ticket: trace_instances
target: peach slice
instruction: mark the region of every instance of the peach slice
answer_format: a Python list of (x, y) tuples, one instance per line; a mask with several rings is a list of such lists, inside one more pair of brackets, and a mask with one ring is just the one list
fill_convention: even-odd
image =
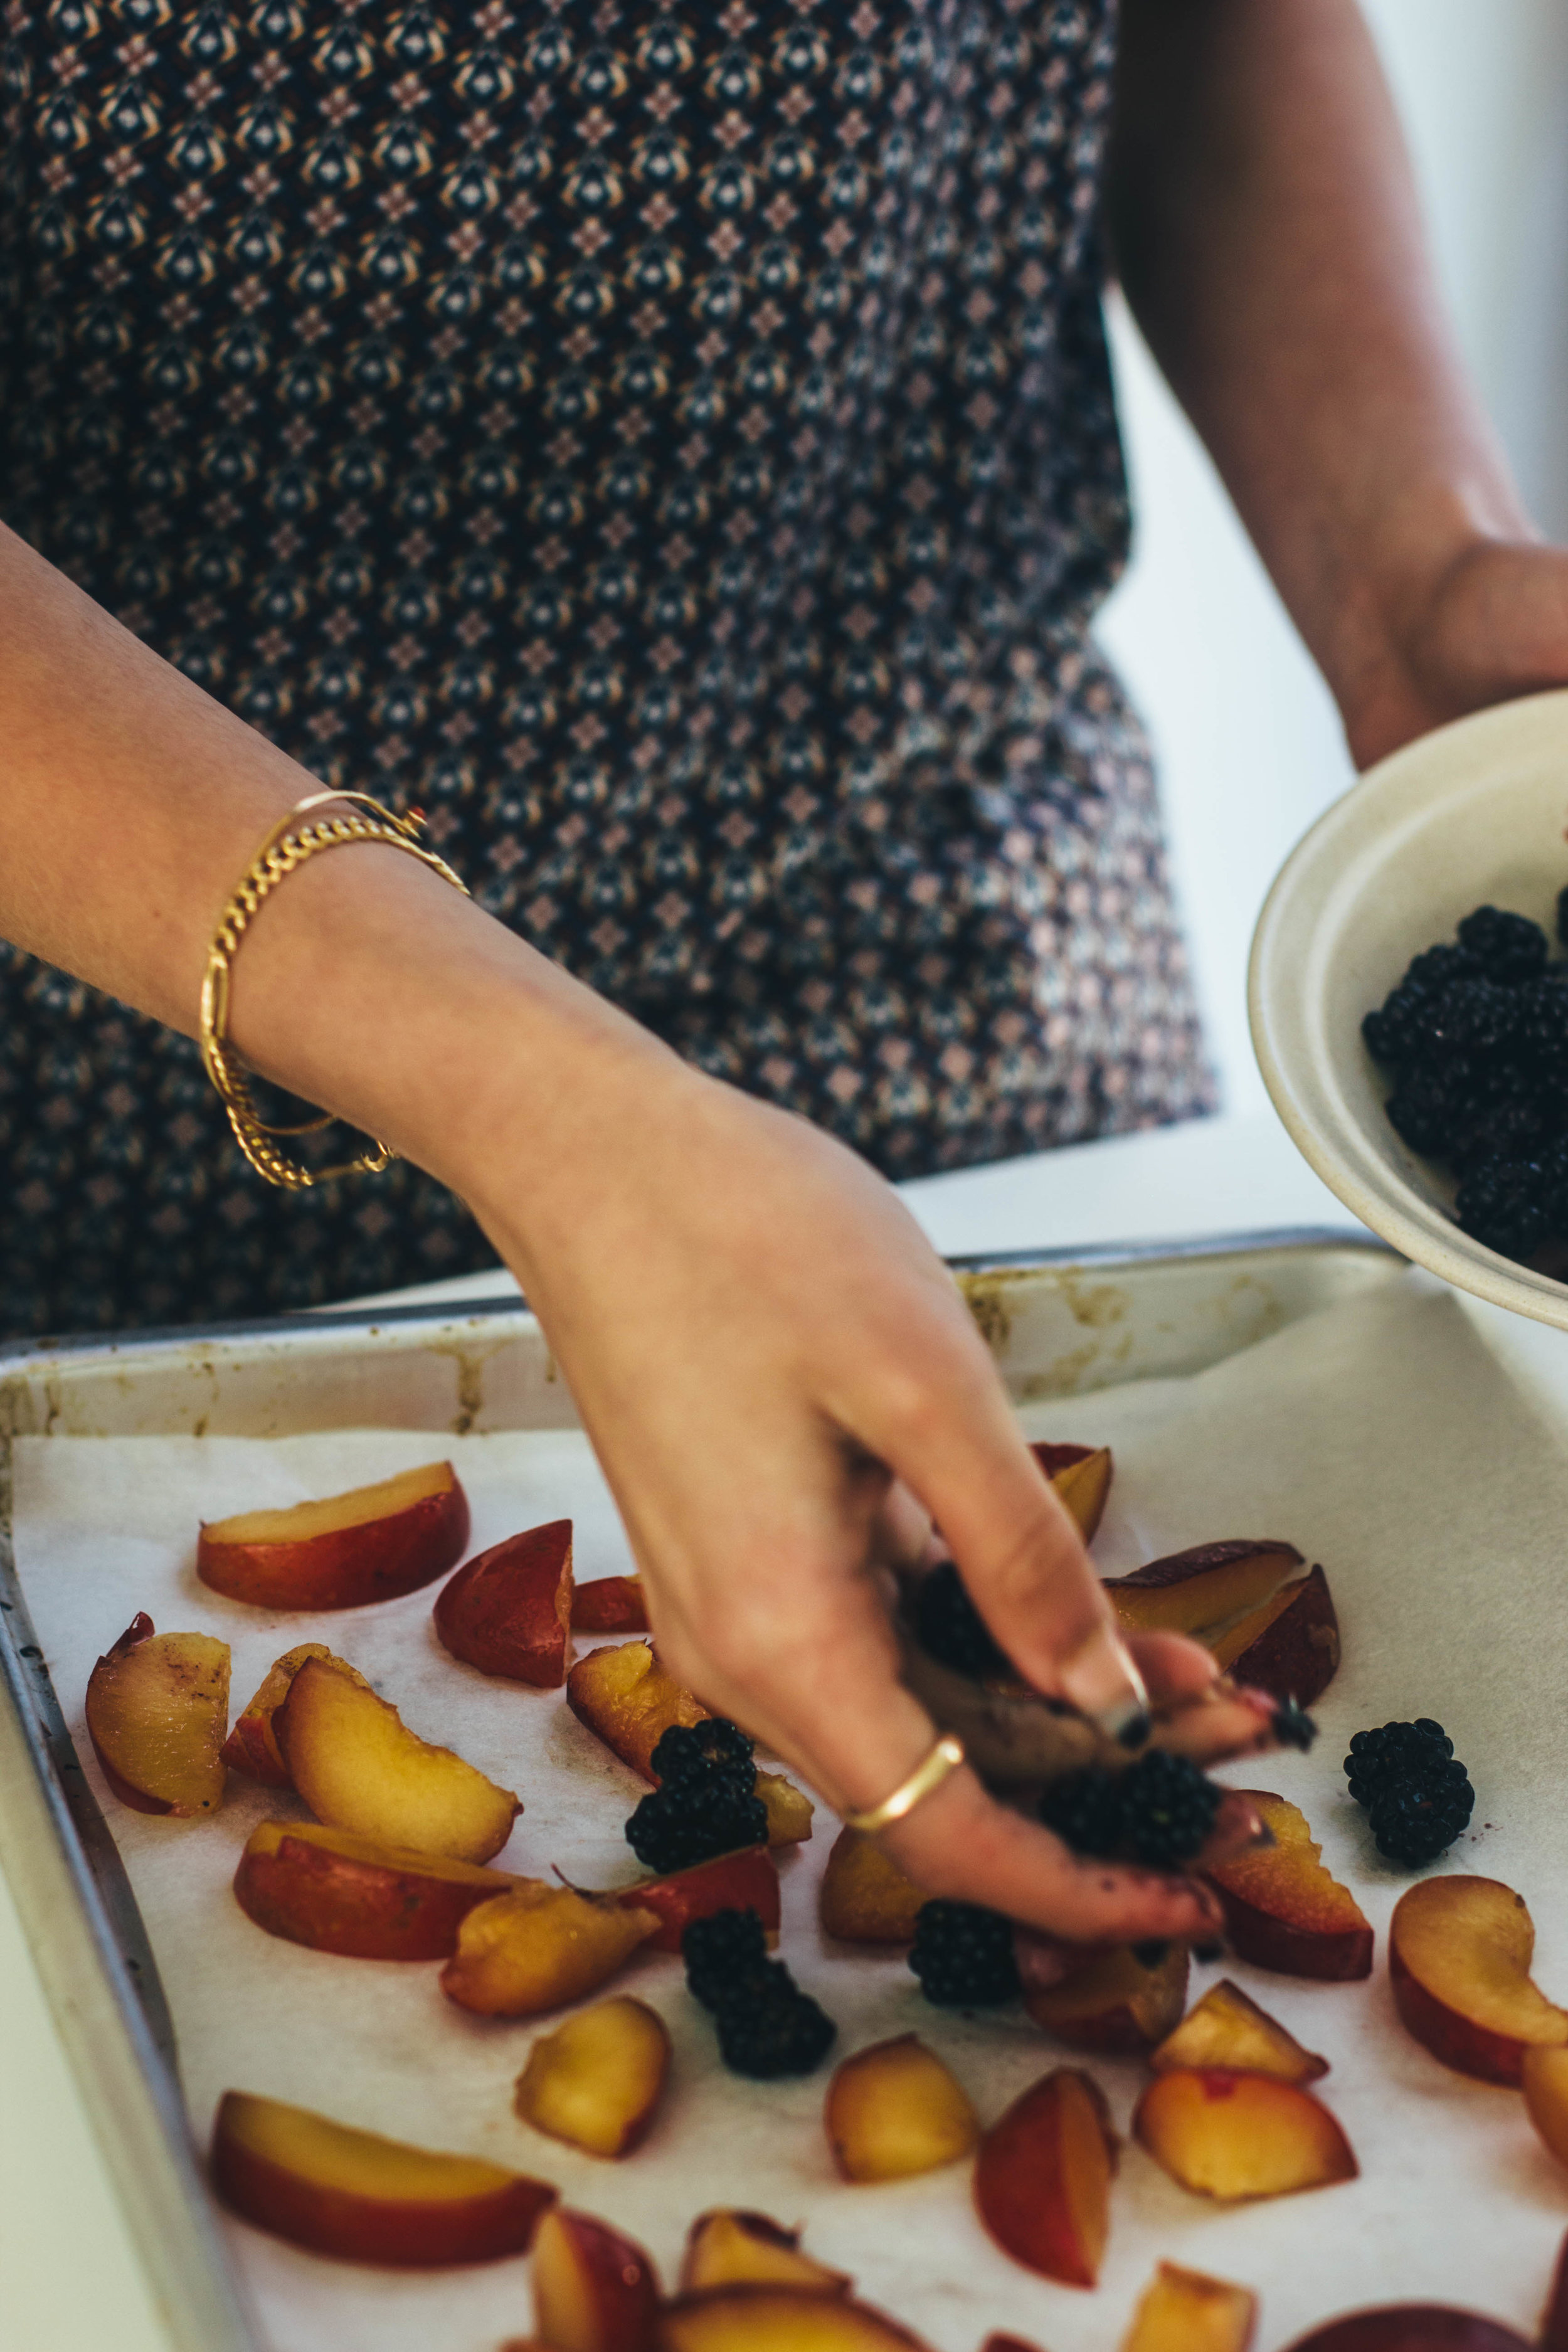
[(634, 1576), (605, 1577), (575, 1588), (573, 1599), (571, 1622), (574, 1631), (588, 1633), (646, 1633), (649, 1630), (645, 1599), (639, 1577)]
[(772, 1944), (780, 1927), (781, 1900), (778, 1873), (766, 1846), (739, 1850), (660, 1878), (646, 1879), (615, 1892), (610, 1898), (619, 1904), (655, 1912), (661, 1922), (658, 1932), (647, 1938), (647, 1949), (679, 1953), (684, 1928), (693, 1920), (729, 1908), (755, 1911)]
[(1175, 1631), (1199, 1638), (1268, 1601), (1282, 1582), (1302, 1570), (1304, 1559), (1293, 1545), (1275, 1539), (1232, 1539), (1205, 1544), (1156, 1560), (1129, 1575), (1104, 1580), (1119, 1622), (1131, 1631)]
[[(1293, 2343), (1288, 2352), (1532, 2352), (1528, 2341), (1511, 2328), (1479, 2315), (1447, 2306), (1393, 2305), (1374, 2307), (1348, 2315), (1315, 2328)], [(1552, 2352), (1552, 2347), (1543, 2340), (1538, 2352)]]
[(1285, 1585), (1258, 1609), (1247, 1614), (1209, 1643), (1217, 1664), (1245, 1685), (1262, 1689), (1281, 1700), (1293, 1697), (1302, 1706), (1310, 1706), (1328, 1685), (1340, 1664), (1341, 1640), (1337, 1616), (1322, 1567), (1315, 1565), (1306, 1577)]
[(508, 1893), (474, 1907), (461, 1922), (457, 1950), (441, 1972), (441, 1990), (456, 2004), (483, 2015), (528, 2016), (560, 2007), (596, 1990), (662, 1924), (655, 1912), (620, 1904), (613, 1898), (586, 1896), (569, 1887), (523, 1878)]
[(677, 1724), (690, 1727), (708, 1719), (710, 1711), (670, 1675), (658, 1661), (651, 1642), (629, 1642), (592, 1651), (574, 1665), (566, 1680), (567, 1701), (572, 1712), (625, 1763), (657, 1786), (650, 1760), (663, 1731)]
[(196, 1574), (211, 1588), (241, 1601), (275, 1609), (336, 1609), (366, 1605), (407, 1592), (433, 1580), (461, 1558), (470, 1526), (468, 1501), (450, 1462), (438, 1462), (328, 1498), (288, 1507), (248, 1512), (201, 1526), (197, 1549)]
[(564, 1682), (568, 1663), (573, 1600), (573, 1521), (562, 1518), (513, 1536), (467, 1562), (443, 1587), (432, 1612), (437, 1636), (451, 1654), (484, 1673), (542, 1687), (558, 1687)]
[(557, 2191), (548, 2184), (472, 2158), (428, 2151), (337, 2123), (312, 2111), (230, 2090), (220, 2103), (213, 2141), (212, 2168), (216, 2187), (231, 2209), (256, 2225), (315, 2252), (352, 2261), (401, 2267), (428, 2267), (499, 2259), (526, 2251)]
[(777, 2284), (739, 2284), (679, 2295), (665, 2307), (658, 2325), (658, 2352), (927, 2352), (921, 2340), (883, 2313), (844, 2294)]
[(532, 2267), (536, 2339), (553, 2352), (651, 2352), (661, 2298), (653, 2263), (639, 2246), (592, 2216), (559, 2208), (542, 2220), (534, 2243)]
[(227, 1725), (230, 1645), (204, 1633), (156, 1634), (152, 1618), (141, 1612), (91, 1671), (86, 1694), (85, 1718), (95, 1754), (114, 1794), (130, 1808), (148, 1813), (188, 1817), (213, 1811), (222, 1802), (226, 1775), (221, 1754)]
[(427, 1743), (404, 1725), (396, 1708), (331, 1660), (310, 1659), (300, 1668), (273, 1719), (274, 1733), (295, 1789), (320, 1821), (384, 1844), (405, 1845), (473, 1863), (486, 1862), (505, 1844), (521, 1804), (513, 1793), (499, 1787), (449, 1749)]
[(299, 1670), (310, 1657), (330, 1661), (353, 1677), (357, 1672), (320, 1643), (309, 1643), (296, 1646), (276, 1660), (250, 1701), (232, 1727), (221, 1753), (224, 1764), (263, 1785), (284, 1790), (292, 1786), (274, 1735), (271, 1720)]
[(1100, 1952), (1054, 1987), (1026, 1989), (1025, 2004), (1032, 2020), (1069, 2046), (1112, 2054), (1139, 2054), (1167, 2034), (1182, 2015), (1190, 1971), (1186, 1947), (1173, 1943), (1155, 1967), (1145, 1967), (1125, 1944)]
[(1320, 1861), (1321, 1850), (1300, 1809), (1273, 1792), (1242, 1790), (1277, 1841), (1272, 1848), (1251, 1852), (1214, 1866), (1205, 1873), (1221, 1897), (1229, 1940), (1237, 1957), (1267, 1969), (1323, 1980), (1353, 1980), (1370, 1976), (1373, 1962), (1373, 1931), (1350, 1891), (1336, 1881)]
[(1248, 2352), (1257, 2327), (1257, 2296), (1249, 2290), (1162, 2261), (1135, 2314), (1121, 2352)]
[(514, 2090), (516, 2113), (541, 2132), (605, 2158), (619, 2158), (639, 2146), (651, 2126), (668, 2078), (671, 2040), (661, 2018), (643, 2002), (619, 1996), (578, 2012), (535, 2042)]
[(900, 2179), (935, 2169), (972, 2152), (979, 2138), (979, 2124), (970, 2098), (945, 2064), (912, 2032), (863, 2049), (839, 2065), (831, 2079), (825, 2101), (825, 2127), (837, 2168), (846, 2180), (859, 2182)]
[(746, 2210), (717, 2210), (701, 2215), (690, 2226), (679, 2282), (682, 2294), (740, 2284), (783, 2284), (823, 2294), (847, 2294), (854, 2284), (848, 2274), (836, 2271), (799, 2251), (800, 2230), (786, 2231), (765, 2215)]
[(904, 1873), (876, 1839), (842, 1828), (829, 1853), (819, 1892), (819, 1921), (824, 1933), (844, 1940), (907, 1947), (913, 1940), (917, 1914), (928, 1896)]
[(1306, 2051), (1282, 2026), (1229, 1979), (1215, 1983), (1150, 2056), (1150, 2064), (1157, 2074), (1178, 2069), (1223, 2069), (1260, 2074), (1300, 2085), (1320, 2078), (1329, 2071), (1327, 2061)]
[(974, 2168), (973, 2193), (982, 2222), (1004, 2250), (1026, 2266), (1064, 2284), (1094, 2287), (1109, 2234), (1109, 2189), (1117, 2167), (1117, 2144), (1103, 2095), (1092, 2078), (1077, 2068), (1055, 2069), (1021, 2095), (983, 2137)]
[(1487, 2082), (1521, 2084), (1525, 2052), (1532, 2047), (1557, 2048), (1568, 2042), (1568, 2014), (1545, 1999), (1530, 1979), (1535, 1928), (1521, 1896), (1489, 1877), (1453, 1875), (1427, 1879), (1409, 1888), (1395, 1906), (1390, 1927), (1389, 1973), (1396, 2008), (1407, 2031), (1449, 2068)]
[(456, 1949), (460, 1919), (478, 1904), (510, 1890), (513, 1875), (415, 1849), (384, 1846), (344, 1831), (317, 1824), (268, 1821), (258, 1825), (244, 1849), (233, 1885), (237, 1901), (253, 1922), (272, 1935), (339, 1956), (415, 1961), (443, 1959)]
[(1030, 1448), (1061, 1500), (1074, 1518), (1085, 1543), (1091, 1540), (1100, 1526), (1113, 1475), (1113, 1462), (1110, 1448), (1040, 1443)]
[(756, 1775), (755, 1794), (763, 1801), (768, 1818), (768, 1844), (773, 1847), (805, 1842), (811, 1838), (815, 1806), (811, 1799), (784, 1775), (759, 1770)]
[(1194, 2068), (1163, 2073), (1142, 2093), (1131, 2126), (1141, 2145), (1181, 2186), (1222, 2201), (1264, 2199), (1323, 2186), (1357, 2177), (1357, 2162), (1339, 2123), (1309, 2091), (1274, 2077), (1225, 2070)]

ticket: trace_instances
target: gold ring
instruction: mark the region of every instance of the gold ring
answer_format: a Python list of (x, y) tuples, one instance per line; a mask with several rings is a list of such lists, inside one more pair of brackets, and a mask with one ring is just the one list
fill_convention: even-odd
[(942, 1736), (916, 1768), (879, 1806), (864, 1811), (845, 1811), (841, 1817), (846, 1826), (858, 1833), (873, 1834), (905, 1818), (913, 1809), (938, 1788), (948, 1776), (966, 1760), (962, 1741), (952, 1733)]

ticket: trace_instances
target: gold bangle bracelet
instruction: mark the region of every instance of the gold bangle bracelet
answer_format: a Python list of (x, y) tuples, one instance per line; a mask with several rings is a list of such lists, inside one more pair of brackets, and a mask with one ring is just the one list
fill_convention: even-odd
[[(322, 791), (304, 797), (273, 827), (255, 855), (220, 917), (209, 950), (201, 994), (199, 1040), (204, 1066), (224, 1106), (238, 1147), (251, 1166), (268, 1182), (282, 1189), (300, 1190), (351, 1174), (381, 1172), (397, 1155), (384, 1142), (350, 1161), (313, 1171), (279, 1150), (272, 1139), (318, 1132), (334, 1123), (330, 1114), (294, 1127), (268, 1127), (259, 1117), (251, 1096), (246, 1066), (226, 1040), (232, 963), (249, 925), (268, 897), (289, 875), (319, 852), (358, 842), (380, 843), (413, 856), (468, 897), (467, 887), (449, 866), (416, 840), (423, 819), (418, 811), (402, 818), (365, 793)], [(340, 803), (355, 803), (355, 811), (297, 824), (313, 809)]]
[(962, 1740), (949, 1733), (940, 1738), (916, 1768), (879, 1806), (863, 1811), (846, 1811), (841, 1816), (846, 1826), (860, 1834), (874, 1834), (904, 1818), (966, 1760)]

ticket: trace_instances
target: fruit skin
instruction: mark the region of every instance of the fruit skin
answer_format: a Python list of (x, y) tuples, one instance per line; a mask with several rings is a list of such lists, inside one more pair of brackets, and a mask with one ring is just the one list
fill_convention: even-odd
[(1029, 1448), (1078, 1526), (1083, 1540), (1088, 1544), (1098, 1530), (1112, 1480), (1114, 1461), (1110, 1447), (1090, 1448), (1076, 1444), (1037, 1443)]
[(913, 1940), (918, 1913), (928, 1897), (903, 1872), (875, 1839), (842, 1828), (830, 1852), (817, 1897), (822, 1932), (843, 1940), (906, 1947)]
[[(1521, 2079), (1527, 2113), (1544, 2144), (1558, 2161), (1568, 2167), (1568, 2048), (1534, 2046), (1525, 2050), (1521, 2060)], [(1568, 2261), (1562, 2266), (1563, 2289), (1568, 2293)]]
[(574, 1664), (566, 1679), (567, 1702), (573, 1713), (624, 1762), (655, 1786), (658, 1785), (652, 1766), (653, 1750), (670, 1725), (692, 1727), (709, 1719), (709, 1711), (668, 1674), (656, 1657), (651, 1642), (628, 1642), (595, 1650)]
[(1258, 2303), (1251, 2291), (1162, 2261), (1136, 2311), (1121, 2352), (1248, 2352), (1256, 2329)]
[(971, 2153), (979, 2139), (978, 2119), (968, 2095), (945, 2064), (911, 2032), (880, 2042), (856, 2053), (837, 2068), (825, 2098), (824, 2124), (835, 2162), (844, 2179), (867, 2182), (911, 2177), (947, 2165)]
[[(1565, 2238), (1560, 2250), (1552, 2286), (1538, 2338), (1537, 2352), (1568, 2352), (1568, 2238)], [(1563, 897), (1568, 903), (1568, 891)]]
[(612, 1576), (574, 1587), (572, 1604), (571, 1624), (573, 1631), (589, 1633), (646, 1633), (649, 1630), (645, 1600), (639, 1577)]
[(212, 2173), (219, 2193), (234, 2210), (263, 2229), (320, 2253), (386, 2266), (420, 2268), (498, 2259), (526, 2251), (557, 2192), (550, 2185), (479, 2160), (426, 2151), (332, 2122), (310, 2111), (231, 2090), (220, 2103), (212, 2147)]
[(664, 2308), (658, 2326), (657, 2352), (927, 2352), (921, 2340), (886, 2315), (843, 2294), (760, 2284), (721, 2287), (678, 2296)]
[(1142, 2095), (1132, 2119), (1132, 2134), (1155, 2161), (1185, 2189), (1226, 2202), (1247, 2200), (1330, 2185), (1356, 2177), (1360, 2168), (1338, 2121), (1306, 2090), (1278, 2078), (1223, 2069), (1177, 2069), (1156, 2076)]
[(642, 2248), (592, 2216), (560, 2207), (542, 2221), (533, 2249), (532, 2278), (537, 2340), (555, 2352), (650, 2352), (661, 2302), (655, 2267)]
[(622, 1996), (578, 2012), (535, 2042), (515, 2088), (514, 2105), (519, 2116), (543, 2133), (609, 2159), (622, 2158), (641, 2144), (652, 2125), (666, 2085), (671, 2056), (669, 2035), (662, 2019), (644, 2002)]
[(1103, 1585), (1121, 1625), (1134, 1631), (1172, 1630), (1202, 1638), (1205, 1632), (1259, 1605), (1306, 1563), (1297, 1548), (1278, 1538), (1236, 1538), (1206, 1543), (1156, 1560), (1126, 1576), (1105, 1580)]
[[(354, 1608), (392, 1598), (430, 1583), (460, 1559), (470, 1531), (468, 1503), (450, 1463), (438, 1463), (336, 1497), (284, 1510), (248, 1513), (202, 1526), (198, 1540), (196, 1573), (210, 1588), (253, 1605), (283, 1610)], [(337, 1506), (352, 1514), (346, 1520), (309, 1532)]]
[(1320, 1863), (1320, 1849), (1300, 1810), (1271, 1791), (1242, 1790), (1274, 1835), (1276, 1846), (1211, 1866), (1204, 1874), (1218, 1893), (1225, 1910), (1226, 1933), (1237, 1956), (1266, 1969), (1327, 1981), (1354, 1981), (1371, 1975), (1374, 1934), (1352, 1896)]
[(1016, 2099), (982, 2139), (974, 2170), (973, 2193), (981, 2221), (1004, 2251), (1027, 2267), (1063, 2284), (1094, 2287), (1109, 2231), (1109, 2189), (1117, 2167), (1117, 2146), (1103, 2095), (1091, 2077), (1075, 2068), (1060, 2068), (1043, 2077)]
[(766, 1846), (753, 1846), (659, 1878), (646, 1879), (615, 1892), (612, 1899), (622, 1905), (655, 1912), (662, 1924), (647, 1941), (647, 1949), (679, 1954), (684, 1929), (695, 1919), (710, 1917), (722, 1909), (755, 1912), (770, 1941), (777, 1938), (781, 1916), (781, 1895), (777, 1869)]
[(1157, 2074), (1178, 2068), (1215, 2068), (1267, 2074), (1299, 2085), (1319, 2079), (1329, 2071), (1327, 2060), (1310, 2053), (1233, 1981), (1225, 1978), (1213, 1986), (1150, 2055), (1149, 2064)]
[(312, 1657), (332, 1662), (343, 1672), (363, 1680), (347, 1662), (335, 1658), (325, 1643), (309, 1643), (296, 1646), (276, 1660), (250, 1701), (232, 1727), (220, 1755), (226, 1765), (264, 1786), (288, 1790), (292, 1784), (274, 1735), (272, 1718), (300, 1668)]
[(542, 1688), (558, 1687), (564, 1682), (570, 1655), (573, 1591), (572, 1520), (563, 1518), (517, 1534), (468, 1560), (444, 1585), (434, 1605), (433, 1620), (438, 1638), (452, 1655), (486, 1674)]
[(455, 1951), (461, 1920), (476, 1905), (510, 1890), (512, 1875), (407, 1848), (386, 1847), (320, 1824), (268, 1822), (258, 1825), (246, 1845), (233, 1882), (236, 1897), (247, 1916), (268, 1934), (338, 1956), (410, 1961), (443, 1959)]
[(800, 2230), (787, 2231), (763, 2214), (744, 2210), (721, 2209), (701, 2215), (690, 2225), (679, 2283), (679, 2293), (688, 2294), (735, 2284), (781, 2284), (836, 2294), (848, 2294), (854, 2283), (849, 2275), (819, 2263), (799, 2251)]
[(1287, 1588), (1211, 1644), (1217, 1664), (1243, 1685), (1266, 1691), (1279, 1700), (1294, 1697), (1301, 1706), (1310, 1706), (1329, 1685), (1341, 1663), (1342, 1643), (1337, 1615), (1323, 1569), (1316, 1564), (1306, 1576)]
[[(1528, 2341), (1509, 2326), (1480, 2315), (1445, 2306), (1404, 2305), (1374, 2307), (1331, 2320), (1294, 2341), (1288, 2352), (1532, 2352)], [(1539, 2352), (1553, 2352), (1553, 2347), (1543, 2341)]]
[(440, 1990), (458, 2005), (479, 2014), (514, 2017), (538, 2014), (576, 2000), (599, 1989), (660, 1926), (656, 1914), (542, 1881), (521, 1879), (508, 1893), (474, 1907), (461, 1922), (457, 1949), (441, 1971)]
[(475, 1863), (486, 1862), (505, 1844), (521, 1804), (513, 1793), (500, 1788), (449, 1749), (426, 1742), (404, 1725), (396, 1708), (381, 1698), (359, 1675), (342, 1672), (332, 1660), (310, 1659), (300, 1668), (273, 1719), (273, 1730), (295, 1790), (321, 1821), (384, 1843), (405, 1844)]
[(1169, 2034), (1182, 2016), (1189, 1977), (1189, 1955), (1186, 1947), (1173, 1943), (1156, 1966), (1143, 1966), (1128, 1945), (1097, 1954), (1060, 1984), (1045, 1990), (1026, 1989), (1025, 2007), (1035, 2022), (1071, 2047), (1110, 2054), (1138, 2055)]
[(1568, 2045), (1568, 2014), (1546, 2000), (1529, 1979), (1535, 1929), (1521, 1897), (1497, 1881), (1454, 1874), (1424, 1881), (1407, 1890), (1395, 1907), (1390, 1926), (1389, 1974), (1396, 2009), (1406, 2030), (1445, 2065), (1482, 2081), (1519, 2086), (1526, 2049)]
[(151, 1814), (189, 1818), (216, 1810), (222, 1802), (226, 1775), (221, 1754), (227, 1725), (230, 1645), (203, 1633), (156, 1634), (152, 1618), (140, 1612), (90, 1673), (86, 1696), (86, 1722), (94, 1752), (114, 1795), (129, 1808)]

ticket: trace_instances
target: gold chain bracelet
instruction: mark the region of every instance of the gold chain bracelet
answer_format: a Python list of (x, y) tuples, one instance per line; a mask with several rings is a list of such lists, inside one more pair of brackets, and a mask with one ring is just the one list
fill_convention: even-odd
[[(312, 1171), (279, 1151), (271, 1139), (319, 1132), (334, 1123), (330, 1114), (295, 1127), (268, 1127), (257, 1113), (244, 1064), (227, 1043), (230, 973), (239, 945), (262, 904), (289, 875), (317, 853), (356, 842), (380, 843), (415, 857), (468, 897), (467, 887), (449, 866), (416, 840), (423, 819), (418, 811), (402, 818), (364, 793), (322, 791), (303, 798), (268, 835), (222, 913), (209, 951), (200, 1001), (200, 1048), (207, 1074), (225, 1108), (237, 1141), (248, 1162), (269, 1184), (298, 1191), (345, 1175), (380, 1172), (398, 1155), (379, 1140), (371, 1151), (345, 1163)], [(356, 814), (321, 817), (301, 826), (296, 821), (326, 803), (355, 803)]]

